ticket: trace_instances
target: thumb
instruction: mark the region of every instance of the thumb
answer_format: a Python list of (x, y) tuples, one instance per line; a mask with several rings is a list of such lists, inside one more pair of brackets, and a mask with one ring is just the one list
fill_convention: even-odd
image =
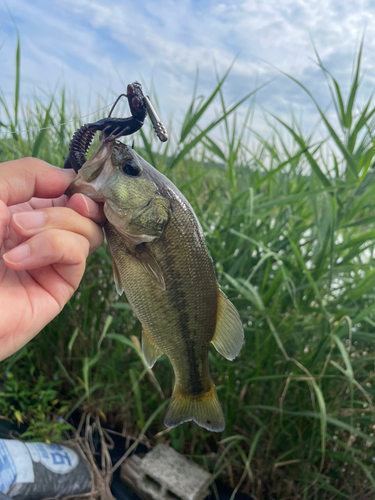
[(10, 214), (8, 208), (4, 202), (0, 200), (0, 249), (2, 248), (4, 240), (7, 238), (7, 233), (9, 229), (10, 218)]

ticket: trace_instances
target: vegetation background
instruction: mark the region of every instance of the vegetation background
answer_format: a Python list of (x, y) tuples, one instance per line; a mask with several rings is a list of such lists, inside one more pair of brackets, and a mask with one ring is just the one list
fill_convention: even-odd
[[(145, 365), (139, 350), (140, 326), (124, 299), (116, 295), (107, 247), (102, 248), (88, 260), (86, 274), (75, 295), (59, 316), (31, 343), (0, 365), (0, 417), (28, 425), (23, 437), (53, 441), (61, 438), (75, 409), (90, 410), (111, 426), (152, 445), (166, 441), (234, 488), (253, 495), (254, 499), (371, 499), (375, 498), (374, 413), (375, 239), (374, 182), (375, 172), (374, 115), (373, 98), (357, 103), (362, 46), (357, 57), (348, 96), (342, 94), (340, 83), (320, 64), (332, 94), (329, 112), (320, 108), (307, 88), (302, 87), (317, 107), (321, 119), (307, 133), (292, 114), (287, 122), (268, 114), (269, 135), (260, 137), (252, 127), (255, 91), (229, 107), (221, 91), (227, 75), (220, 79), (209, 97), (193, 96), (181, 128), (169, 123), (172, 140), (162, 146), (146, 126), (135, 136), (137, 150), (151, 163), (170, 178), (190, 201), (202, 225), (220, 284), (239, 310), (245, 329), (246, 343), (239, 357), (230, 363), (212, 349), (210, 353), (211, 370), (226, 417), (226, 430), (214, 435), (189, 422), (170, 431), (163, 426), (163, 414), (171, 391), (173, 374), (168, 360), (162, 356), (151, 373)], [(20, 45), (16, 53), (15, 94), (11, 103), (0, 92), (0, 162), (31, 155), (62, 167), (73, 131), (82, 123), (79, 105), (67, 106), (64, 90), (47, 103), (37, 98), (30, 104), (20, 102)], [(240, 124), (235, 115), (241, 106), (247, 106), (246, 120)], [(211, 107), (216, 110), (214, 121), (205, 120)], [(129, 115), (125, 107), (118, 114)]]

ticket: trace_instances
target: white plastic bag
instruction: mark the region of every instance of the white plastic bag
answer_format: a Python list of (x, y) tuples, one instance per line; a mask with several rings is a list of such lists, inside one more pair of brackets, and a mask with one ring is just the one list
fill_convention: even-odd
[(49, 497), (61, 498), (66, 496), (89, 492), (91, 487), (91, 472), (84, 458), (75, 450), (65, 445), (38, 443), (25, 443), (15, 440), (0, 440), (0, 491), (17, 500), (39, 500)]

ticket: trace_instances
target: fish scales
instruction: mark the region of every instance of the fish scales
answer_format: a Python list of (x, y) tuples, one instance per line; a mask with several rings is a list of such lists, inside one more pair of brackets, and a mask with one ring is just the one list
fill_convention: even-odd
[(113, 144), (101, 144), (98, 149), (83, 166), (67, 193), (82, 192), (95, 200), (104, 202), (104, 210), (108, 220), (105, 225), (105, 231), (112, 258), (115, 280), (119, 291), (123, 290), (143, 328), (142, 341), (143, 353), (150, 368), (161, 354), (166, 354), (174, 369), (175, 383), (170, 405), (164, 423), (172, 427), (185, 421), (192, 420), (212, 431), (219, 431), (224, 429), (224, 418), (214, 385), (209, 374), (208, 354), (211, 341), (221, 354), (231, 360), (237, 355), (243, 344), (243, 329), (237, 311), (221, 291), (216, 281), (213, 263), (206, 246), (202, 229), (189, 203), (172, 183), (127, 146), (117, 142)]
[[(171, 361), (178, 379), (187, 393), (198, 394), (209, 387), (208, 356), (209, 342), (213, 339), (216, 323), (217, 301), (218, 290), (212, 261), (208, 254), (198, 223), (192, 212), (182, 209), (180, 200), (175, 205), (163, 239), (145, 244), (164, 270), (165, 292), (143, 272), (140, 276), (137, 259), (129, 252), (119, 251), (124, 242), (115, 237), (116, 232), (114, 228), (106, 228), (107, 239), (111, 248), (119, 248), (112, 252), (118, 268), (125, 293), (136, 315), (141, 322), (152, 334), (154, 340)], [(185, 243), (195, 240), (194, 246)], [(170, 193), (172, 203), (174, 193)], [(174, 343), (169, 342), (173, 337)]]

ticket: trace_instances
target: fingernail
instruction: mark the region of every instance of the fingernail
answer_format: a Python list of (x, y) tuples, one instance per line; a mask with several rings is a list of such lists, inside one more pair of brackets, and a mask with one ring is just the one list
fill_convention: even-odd
[(89, 215), (95, 215), (99, 212), (99, 208), (98, 204), (89, 198), (88, 198), (80, 193), (79, 194), (82, 198), (86, 206), (87, 211)]
[(14, 214), (13, 217), (14, 222), (22, 229), (25, 230), (35, 229), (43, 226), (46, 220), (46, 216), (44, 212), (34, 211), (30, 212), (25, 212)]
[(25, 244), (15, 248), (3, 255), (3, 259), (7, 262), (11, 263), (12, 264), (18, 264), (25, 259), (30, 256), (30, 250), (29, 245)]

